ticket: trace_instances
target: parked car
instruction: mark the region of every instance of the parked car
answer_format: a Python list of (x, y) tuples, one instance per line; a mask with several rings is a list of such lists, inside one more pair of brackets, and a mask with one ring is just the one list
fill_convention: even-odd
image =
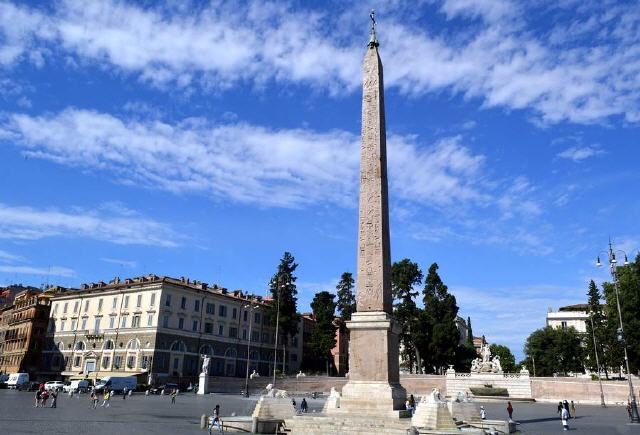
[(73, 391), (74, 393), (81, 392), (79, 393), (84, 393), (88, 390), (89, 386), (89, 382), (86, 380), (74, 380), (64, 385), (63, 390), (66, 393)]
[(97, 383), (95, 387), (95, 392), (102, 392), (106, 388), (112, 391), (117, 393), (121, 392), (125, 389), (135, 391), (137, 384), (137, 379), (135, 376), (117, 377), (113, 377), (109, 376), (100, 379)]
[(150, 393), (155, 394), (163, 394), (163, 390), (165, 395), (167, 394), (171, 391), (175, 389), (179, 389), (179, 385), (172, 383), (167, 383), (150, 389)]
[(13, 389), (22, 389), (28, 387), (29, 383), (29, 373), (13, 373), (9, 375), (7, 383), (8, 388)]
[(61, 381), (50, 381), (45, 383), (45, 390), (50, 391), (55, 391), (57, 392), (62, 390), (65, 384)]

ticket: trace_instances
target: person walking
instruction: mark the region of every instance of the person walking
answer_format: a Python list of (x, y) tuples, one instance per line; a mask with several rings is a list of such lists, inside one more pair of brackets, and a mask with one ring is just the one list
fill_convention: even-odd
[(412, 416), (414, 411), (415, 413), (416, 406), (415, 399), (412, 393), (409, 398), (410, 405), (412, 409)]
[(51, 394), (52, 400), (51, 404), (51, 408), (57, 408), (57, 398), (58, 394), (56, 390), (53, 390)]
[(39, 407), (41, 398), (41, 394), (42, 394), (41, 390), (38, 389), (35, 394), (35, 402), (34, 407)]
[(91, 403), (93, 407), (93, 409), (96, 409), (98, 404), (98, 397), (96, 393), (92, 390), (90, 397)]
[(563, 407), (561, 413), (561, 419), (564, 431), (568, 431), (569, 430), (568, 421), (569, 417), (569, 413), (567, 409)]
[(48, 399), (49, 395), (49, 393), (45, 390), (41, 395), (41, 405), (43, 408), (46, 407), (46, 403)]
[(558, 404), (557, 411), (558, 415), (559, 413), (560, 415), (563, 408), (563, 405), (561, 400)]
[(307, 413), (308, 407), (308, 405), (305, 398), (303, 398), (301, 403), (300, 405), (300, 409), (302, 413)]
[(565, 399), (563, 402), (563, 408), (566, 409), (567, 413), (569, 414), (569, 418), (571, 418), (571, 414), (568, 401)]
[(126, 387), (124, 387), (122, 394), (122, 399), (125, 400), (126, 400), (127, 394), (128, 391)]
[(513, 408), (513, 407), (510, 401), (509, 400), (507, 407), (507, 410), (509, 417), (510, 422), (512, 420)]
[(171, 403), (172, 405), (175, 404), (176, 400), (177, 393), (177, 389), (173, 389), (171, 393)]
[(572, 399), (570, 406), (571, 410), (571, 414), (574, 421), (576, 418), (576, 408), (573, 400)]
[(480, 406), (480, 415), (482, 420), (486, 420), (486, 410), (485, 412), (484, 406)]
[(110, 398), (111, 394), (109, 390), (107, 389), (105, 389), (103, 396), (103, 402), (101, 405), (101, 407), (109, 407), (110, 405)]
[(213, 410), (212, 415), (210, 419), (209, 432), (210, 435), (212, 434), (212, 430), (214, 426), (217, 427), (219, 433), (222, 433), (222, 426), (220, 418), (220, 405), (216, 404), (215, 408)]

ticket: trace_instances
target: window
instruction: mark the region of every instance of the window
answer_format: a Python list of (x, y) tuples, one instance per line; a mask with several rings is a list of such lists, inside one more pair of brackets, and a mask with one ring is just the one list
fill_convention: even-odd
[(79, 329), (83, 330), (87, 330), (86, 329), (87, 318), (83, 318), (81, 324), (81, 328)]
[(138, 295), (137, 296), (136, 307), (141, 307), (142, 303), (142, 295), (140, 294)]
[(129, 296), (127, 296), (129, 295), (125, 296), (124, 301), (124, 307), (125, 309), (128, 308), (129, 300)]
[(90, 304), (90, 300), (86, 300), (85, 303), (84, 310), (86, 313), (89, 309)]
[(54, 332), (55, 330), (55, 321), (51, 321), (49, 325), (49, 332)]
[(79, 306), (79, 301), (76, 301), (74, 304), (74, 308), (73, 312), (76, 313), (78, 312)]
[(171, 305), (171, 294), (167, 294), (166, 297), (165, 302), (165, 306), (170, 307)]
[(134, 315), (132, 319), (132, 328), (136, 328), (140, 327), (140, 316), (138, 315)]
[(104, 350), (110, 350), (114, 348), (114, 342), (111, 340), (107, 340), (104, 345)]
[(126, 315), (121, 317), (121, 323), (120, 327), (122, 328), (126, 328), (127, 323), (127, 319), (128, 315), (127, 317)]
[(245, 310), (243, 314), (243, 321), (246, 322), (247, 322), (248, 318), (248, 311)]
[(59, 304), (54, 304), (53, 307), (53, 314), (55, 315), (57, 313), (58, 307)]
[(102, 310), (103, 302), (103, 298), (100, 298), (98, 301), (98, 311), (101, 311)]
[(206, 313), (209, 314), (214, 315), (215, 313), (215, 304), (211, 303), (207, 303), (206, 306)]
[(220, 323), (218, 330), (218, 335), (222, 336), (224, 331), (224, 326), (221, 324)]
[(102, 367), (103, 369), (107, 369), (109, 366), (110, 361), (110, 357), (106, 356), (102, 358)]
[(186, 352), (187, 350), (186, 345), (181, 341), (176, 341), (171, 345), (170, 349), (171, 351)]
[(115, 356), (114, 359), (114, 368), (118, 369), (121, 367), (122, 363), (122, 356)]
[(153, 316), (154, 318), (153, 314), (148, 314), (147, 321), (147, 326), (153, 326)]
[(150, 296), (150, 306), (152, 306), (152, 308), (155, 304), (155, 295), (156, 297), (155, 293), (152, 293)]
[(169, 326), (169, 316), (165, 315), (163, 318), (163, 326), (164, 328), (168, 328)]
[(242, 338), (243, 340), (247, 340), (247, 330), (245, 329), (243, 329), (242, 334)]
[(200, 302), (199, 300), (195, 300), (194, 303), (194, 311), (199, 312), (200, 310)]
[(260, 313), (254, 313), (254, 322), (257, 324), (261, 323), (260, 322)]
[(60, 326), (60, 330), (61, 332), (65, 330), (65, 322), (66, 321), (62, 320)]
[(178, 323), (178, 327), (179, 329), (183, 329), (184, 327), (184, 318), (179, 318)]
[(80, 351), (85, 350), (85, 347), (84, 342), (80, 341), (75, 344), (75, 349), (76, 351)]
[(173, 368), (174, 370), (178, 370), (179, 366), (179, 358), (175, 358), (173, 362)]
[(117, 307), (117, 297), (113, 297), (112, 302), (112, 309), (116, 309)]
[(227, 313), (227, 307), (222, 305), (220, 305), (219, 308), (219, 316), (224, 317), (226, 317)]
[(95, 317), (94, 324), (94, 332), (100, 332), (100, 328), (101, 318), (99, 317)]
[(80, 356), (76, 356), (75, 358), (74, 356), (74, 367), (78, 367), (80, 366), (81, 358)]
[(198, 322), (197, 320), (193, 320), (192, 328), (192, 332), (193, 331), (197, 332), (198, 330)]
[(64, 304), (63, 313), (66, 314), (68, 309), (68, 304), (66, 301)]
[(232, 326), (229, 330), (229, 337), (232, 338), (237, 338), (237, 332), (238, 332), (237, 328), (233, 327)]
[(213, 323), (206, 322), (205, 325), (205, 333), (210, 334), (214, 333), (213, 332)]
[(566, 321), (562, 321), (561, 324), (562, 329), (567, 329), (567, 323)]
[(110, 316), (109, 323), (109, 328), (112, 329), (114, 328), (115, 322), (115, 316)]
[(260, 335), (258, 331), (253, 331), (252, 334), (252, 341), (258, 342), (260, 338)]
[(146, 369), (150, 368), (151, 364), (151, 356), (146, 355), (148, 356), (142, 356), (141, 367), (142, 369)]
[(237, 308), (234, 307), (232, 310), (232, 318), (235, 319), (237, 318)]
[(131, 350), (135, 350), (139, 349), (139, 343), (137, 339), (133, 339), (129, 341), (127, 345), (127, 349)]
[(72, 320), (71, 323), (71, 331), (75, 331), (76, 329), (76, 320)]
[(266, 332), (265, 331), (262, 335), (262, 342), (264, 343), (268, 343), (269, 341), (269, 334)]
[(182, 297), (181, 300), (181, 307), (182, 309), (186, 309), (187, 300), (186, 297)]

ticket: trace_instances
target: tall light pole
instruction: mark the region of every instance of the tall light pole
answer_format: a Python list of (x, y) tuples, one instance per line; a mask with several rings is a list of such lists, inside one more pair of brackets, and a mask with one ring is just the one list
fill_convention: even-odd
[(600, 390), (601, 404), (602, 407), (606, 407), (604, 396), (603, 388), (601, 378), (600, 367), (598, 355), (597, 350), (597, 344), (595, 334), (593, 319), (592, 315), (590, 315), (590, 320), (592, 328), (592, 334), (594, 346), (594, 350), (596, 361), (598, 372), (598, 377)]
[[(614, 284), (616, 296), (616, 300), (620, 326), (618, 330), (618, 338), (622, 345), (624, 350), (624, 356), (629, 386), (629, 400), (631, 408), (631, 423), (640, 423), (640, 416), (638, 412), (637, 404), (631, 377), (632, 375), (630, 371), (626, 341), (625, 341), (622, 317), (619, 294), (619, 283), (617, 271), (617, 265), (616, 252), (622, 253), (624, 256), (624, 264), (625, 266), (629, 264), (626, 253), (620, 250), (614, 252), (611, 241), (609, 239), (609, 247), (608, 251), (604, 251), (608, 256), (610, 271)], [(598, 267), (602, 266), (599, 255), (596, 264)]]
[(277, 305), (276, 326), (275, 333), (274, 356), (273, 371), (273, 378), (272, 385), (274, 389), (276, 385), (277, 356), (278, 350), (279, 319), (280, 299), (280, 293), (281, 285), (285, 284), (280, 282), (282, 282), (281, 276), (281, 272), (279, 270), (277, 279), (275, 283), (276, 285), (276, 290), (275, 295), (277, 299)]
[(249, 397), (248, 385), (249, 375), (250, 354), (250, 350), (252, 335), (253, 308), (254, 308), (253, 304), (249, 304), (244, 306), (245, 309), (249, 308), (249, 328), (247, 348), (246, 366), (245, 389), (245, 397)]

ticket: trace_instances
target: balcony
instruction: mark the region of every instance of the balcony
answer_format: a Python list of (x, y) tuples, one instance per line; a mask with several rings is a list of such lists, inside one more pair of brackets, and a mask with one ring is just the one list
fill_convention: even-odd
[(104, 331), (103, 331), (99, 329), (96, 329), (92, 330), (85, 330), (84, 333), (85, 337), (89, 340), (100, 340), (104, 338)]

